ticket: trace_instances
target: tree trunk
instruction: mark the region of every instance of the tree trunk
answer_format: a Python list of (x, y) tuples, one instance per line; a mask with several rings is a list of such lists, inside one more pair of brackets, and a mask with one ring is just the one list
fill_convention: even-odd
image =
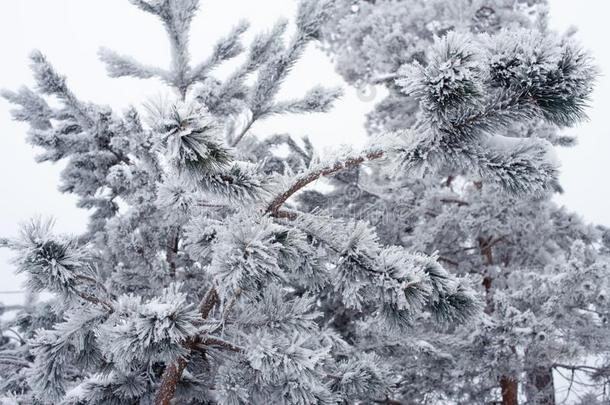
[(500, 379), (500, 384), (502, 396), (502, 405), (518, 405), (518, 384), (517, 380), (503, 375)]
[[(500, 383), (503, 405), (518, 405), (518, 381), (515, 379), (505, 375), (500, 377)], [(479, 237), (478, 240), (480, 250), (486, 266), (492, 266), (494, 263), (492, 248), (494, 244), (501, 240), (503, 238), (499, 238), (494, 241), (493, 237), (486, 238)], [(494, 313), (493, 286), (493, 278), (490, 274), (484, 276), (482, 283), (485, 289), (485, 296), (486, 300), (485, 313), (490, 314)]]
[(527, 378), (526, 391), (528, 400), (528, 404), (535, 405), (555, 405), (555, 391), (552, 368), (547, 366), (542, 365), (535, 367), (527, 373)]

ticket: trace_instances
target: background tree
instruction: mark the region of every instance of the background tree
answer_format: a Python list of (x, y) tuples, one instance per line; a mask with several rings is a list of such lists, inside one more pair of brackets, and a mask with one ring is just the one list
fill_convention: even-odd
[[(195, 0), (130, 1), (162, 21), (173, 51), (169, 70), (148, 66), (106, 49), (100, 52), (111, 76), (158, 77), (175, 91), (175, 98), (118, 114), (109, 108), (80, 101), (40, 52), (31, 54), (37, 88), (3, 93), (17, 107), (13, 116), (30, 124), (28, 141), (43, 148), (42, 160), (67, 160), (61, 189), (78, 195), (80, 206), (93, 208), (89, 232), (78, 237), (55, 236), (49, 221), (35, 220), (24, 227), (21, 237), (2, 242), (17, 252), (17, 270), (27, 275), (27, 289), (53, 293), (47, 304), (29, 305), (11, 325), (21, 337), (2, 345), (2, 392), (26, 403), (109, 404), (155, 403), (290, 404), (406, 401), (410, 389), (417, 390), (404, 366), (404, 355), (431, 347), (410, 332), (414, 327), (448, 328), (480, 317), (480, 304), (466, 280), (447, 273), (437, 254), (418, 253), (393, 242), (384, 243), (371, 225), (353, 218), (339, 218), (321, 210), (299, 210), (292, 198), (318, 178), (340, 174), (367, 163), (389, 186), (413, 177), (417, 171), (458, 170), (472, 166), (488, 182), (509, 192), (542, 195), (556, 183), (556, 166), (550, 155), (550, 144), (529, 138), (513, 144), (498, 134), (515, 123), (533, 120), (565, 126), (581, 119), (593, 76), (588, 60), (571, 44), (540, 33), (520, 31), (514, 37), (504, 32), (489, 36), (453, 33), (435, 41), (429, 63), (404, 66), (399, 85), (419, 96), (423, 106), (414, 126), (406, 125), (399, 135), (375, 138), (362, 150), (343, 148), (328, 156), (317, 156), (308, 142), (275, 135), (261, 140), (246, 136), (253, 122), (276, 114), (326, 111), (340, 93), (315, 87), (300, 100), (277, 101), (278, 88), (307, 45), (321, 36), (321, 28), (333, 10), (327, 1), (300, 2), (293, 35), (285, 42), (283, 21), (245, 47), (239, 39), (246, 26), (240, 23), (215, 45), (211, 57), (196, 65), (189, 59), (188, 30), (200, 3)], [(507, 43), (517, 45), (515, 51), (539, 52), (549, 44), (552, 55), (542, 61), (526, 59), (519, 69), (538, 72), (531, 82), (521, 83), (496, 62)], [(242, 61), (225, 81), (214, 77), (214, 67), (240, 54)], [(288, 158), (278, 158), (273, 148), (281, 143), (290, 149)]]
[[(424, 352), (408, 353), (397, 362), (408, 381), (404, 396), (419, 404), (432, 399), (469, 403), (488, 403), (501, 397), (504, 404), (515, 404), (518, 400), (518, 383), (522, 382), (529, 403), (556, 403), (552, 371), (589, 370), (604, 385), (604, 366), (588, 368), (584, 363), (593, 356), (606, 356), (607, 338), (606, 273), (606, 252), (601, 241), (604, 232), (583, 224), (581, 220), (553, 205), (551, 192), (535, 196), (506, 194), (470, 168), (446, 167), (439, 171), (425, 173), (420, 180), (407, 175), (382, 184), (383, 173), (357, 170), (348, 175), (334, 178), (335, 190), (325, 195), (311, 191), (302, 197), (303, 207), (327, 206), (337, 214), (345, 213), (369, 220), (386, 241), (422, 251), (438, 252), (439, 258), (452, 272), (475, 275), (486, 298), (486, 315), (479, 324), (441, 334), (418, 328), (416, 335), (431, 345)], [(564, 60), (574, 58), (577, 53), (556, 53), (547, 38), (545, 2), (461, 1), (451, 3), (422, 1), (346, 1), (335, 1), (334, 19), (326, 26), (325, 41), (339, 72), (349, 82), (359, 87), (379, 84), (387, 95), (374, 109), (368, 120), (369, 133), (376, 135), (410, 126), (421, 128), (416, 117), (429, 114), (429, 96), (403, 77), (413, 61), (424, 65), (422, 78), (441, 87), (462, 74), (458, 67), (447, 64), (436, 67), (441, 56), (433, 45), (436, 36), (448, 33), (485, 33), (501, 37), (491, 72), (494, 81), (512, 81), (514, 86), (535, 93), (536, 72), (529, 63), (540, 66), (554, 59), (562, 71)], [(521, 144), (523, 138), (545, 140), (558, 146), (569, 146), (575, 141), (560, 134), (557, 125), (535, 119), (508, 125), (502, 129), (506, 145)], [(581, 77), (592, 77), (593, 71), (583, 69)], [(549, 47), (539, 49), (534, 43), (538, 40)], [(421, 368), (409, 367), (416, 360)], [(570, 38), (561, 38), (558, 42), (570, 42)]]

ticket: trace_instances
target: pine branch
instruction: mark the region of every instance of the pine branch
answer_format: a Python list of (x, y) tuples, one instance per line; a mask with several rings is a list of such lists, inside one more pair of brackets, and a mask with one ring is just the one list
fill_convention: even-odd
[(213, 309), (215, 305), (219, 304), (219, 296), (216, 289), (213, 287), (208, 290), (208, 291), (202, 300), (199, 305), (199, 311), (201, 315), (202, 319), (206, 320)]
[(81, 274), (76, 274), (75, 277), (76, 279), (80, 279), (88, 282), (100, 288), (103, 292), (107, 294), (107, 291), (105, 286), (99, 281), (91, 277)]
[(606, 373), (610, 372), (610, 368), (606, 367), (598, 367), (582, 365), (573, 365), (558, 363), (556, 363), (551, 367), (556, 368), (560, 368), (575, 371), (581, 371), (589, 373)]
[(460, 207), (463, 206), (467, 206), (471, 205), (467, 202), (463, 200), (451, 198), (444, 198), (439, 200), (441, 201), (439, 202), (446, 203), (453, 203)]
[(159, 8), (154, 6), (147, 2), (143, 0), (129, 0), (130, 2), (143, 10), (152, 14), (157, 15), (160, 13)]
[(383, 74), (380, 74), (372, 78), (371, 81), (372, 84), (380, 84), (391, 83), (395, 81), (396, 79), (400, 78), (400, 74), (396, 73), (387, 73)]
[[(155, 398), (155, 405), (170, 405), (175, 394), (177, 386), (188, 363), (187, 356), (182, 356), (175, 362), (167, 366), (161, 378), (161, 382)], [(216, 290), (213, 286), (208, 291), (202, 300), (199, 305), (199, 309), (202, 319), (207, 319), (213, 309), (219, 302), (219, 297)], [(183, 347), (189, 354), (194, 350), (199, 343), (199, 337), (193, 337), (184, 342)]]
[(365, 162), (379, 159), (384, 156), (384, 152), (380, 150), (376, 151), (370, 152), (362, 156), (358, 157), (349, 158), (343, 161), (337, 162), (330, 166), (315, 170), (310, 173), (306, 173), (300, 178), (289, 188), (285, 192), (278, 196), (270, 203), (265, 212), (274, 217), (284, 216), (286, 213), (280, 213), (281, 208), (290, 197), (308, 185), (321, 177), (335, 174), (341, 171), (353, 168), (359, 166)]
[(204, 347), (209, 346), (216, 346), (229, 351), (240, 353), (245, 350), (241, 347), (236, 345), (223, 339), (214, 337), (207, 337), (199, 344)]
[(242, 21), (235, 27), (223, 38), (218, 41), (214, 47), (213, 53), (205, 60), (192, 68), (190, 75), (190, 82), (203, 81), (211, 70), (221, 63), (238, 55), (243, 51), (243, 47), (240, 42), (240, 39), (243, 33), (246, 32), (249, 27), (249, 23)]
[(180, 228), (177, 228), (173, 234), (170, 238), (166, 247), (166, 260), (169, 265), (169, 273), (171, 278), (175, 278), (177, 266), (176, 261), (177, 254), (179, 249), (180, 235)]
[(236, 147), (241, 141), (252, 126), (254, 123), (256, 119), (253, 114), (253, 116), (249, 118), (246, 124), (236, 136), (231, 140), (230, 145), (232, 147)]
[(114, 312), (114, 308), (109, 302), (99, 298), (91, 294), (75, 289), (74, 290), (75, 294), (77, 295), (84, 300), (94, 304), (99, 305), (103, 307), (110, 313)]
[(98, 52), (99, 59), (106, 64), (106, 68), (109, 76), (115, 78), (130, 76), (142, 79), (148, 79), (153, 77), (157, 77), (171, 85), (171, 80), (170, 73), (158, 67), (144, 65), (137, 61), (132, 57), (121, 55), (111, 50), (102, 47)]

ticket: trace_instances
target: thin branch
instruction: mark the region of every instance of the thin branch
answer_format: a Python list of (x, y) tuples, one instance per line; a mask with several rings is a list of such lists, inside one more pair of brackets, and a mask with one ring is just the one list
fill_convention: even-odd
[(365, 162), (382, 158), (384, 155), (384, 151), (376, 151), (374, 152), (370, 152), (360, 157), (350, 158), (344, 161), (335, 163), (334, 165), (325, 167), (314, 171), (297, 180), (290, 188), (277, 197), (271, 202), (266, 210), (266, 213), (279, 218), (281, 208), (290, 197), (311, 183), (324, 176), (329, 176), (341, 171), (359, 166)]
[(582, 365), (571, 365), (559, 363), (556, 363), (551, 367), (556, 368), (561, 368), (569, 370), (579, 371), (588, 372), (586, 373), (606, 372), (610, 371), (610, 368), (602, 368), (590, 366)]
[(81, 298), (96, 305), (98, 305), (102, 306), (109, 312), (114, 312), (114, 308), (113, 307), (110, 303), (95, 296), (91, 294), (75, 289), (74, 288), (74, 292)]
[(393, 81), (400, 77), (401, 76), (397, 73), (388, 73), (384, 74), (381, 74), (376, 76), (371, 79), (371, 83), (374, 84), (380, 84)]
[(446, 203), (453, 203), (457, 204), (458, 207), (464, 206), (468, 206), (471, 205), (467, 202), (459, 199), (451, 198), (444, 198), (439, 200), (441, 201), (439, 202)]
[(159, 9), (148, 3), (143, 0), (131, 0), (132, 3), (139, 7), (143, 10), (148, 12), (152, 14), (158, 15), (159, 13)]
[(26, 341), (21, 334), (16, 331), (12, 328), (7, 328), (6, 331), (8, 331), (14, 334), (19, 340), (21, 344), (25, 344), (26, 342)]
[(0, 359), (0, 364), (11, 365), (19, 367), (29, 367), (30, 365), (30, 363), (24, 362), (26, 361), (7, 359)]
[(438, 258), (439, 261), (442, 261), (457, 267), (459, 264), (459, 263), (446, 257), (440, 256)]
[[(314, 233), (310, 230), (303, 227), (295, 226), (295, 228), (300, 230), (311, 237), (327, 246), (327, 247), (338, 255), (341, 261), (344, 257), (344, 250), (339, 247), (335, 246), (331, 241), (327, 240), (321, 236)], [(350, 257), (350, 260), (355, 264), (364, 270), (371, 272), (378, 273), (379, 271), (375, 270), (374, 266), (370, 265), (355, 257)], [(286, 218), (292, 220), (297, 217), (292, 218)]]
[(244, 128), (240, 132), (235, 138), (231, 140), (230, 146), (232, 147), (236, 147), (241, 141), (252, 126), (254, 123), (256, 119), (253, 115), (248, 121)]
[(222, 315), (222, 323), (224, 323), (227, 319), (234, 307), (242, 292), (241, 288), (237, 288), (234, 295), (232, 299), (229, 303), (225, 308)]
[(238, 353), (243, 352), (243, 348), (236, 345), (223, 339), (215, 337), (206, 337), (201, 343), (202, 346), (214, 346), (219, 347), (226, 350)]
[(107, 293), (107, 291), (104, 285), (97, 280), (91, 277), (81, 274), (76, 274), (74, 278), (79, 279), (85, 281), (86, 281), (100, 288), (103, 292)]
[(571, 376), (569, 386), (568, 385), (566, 396), (564, 400), (563, 399), (563, 403), (567, 402), (570, 396), (574, 382), (575, 372), (575, 370), (571, 370)]
[(211, 287), (201, 301), (199, 305), (199, 311), (203, 319), (206, 320), (211, 312), (215, 305), (219, 303), (219, 297), (217, 292), (215, 288)]

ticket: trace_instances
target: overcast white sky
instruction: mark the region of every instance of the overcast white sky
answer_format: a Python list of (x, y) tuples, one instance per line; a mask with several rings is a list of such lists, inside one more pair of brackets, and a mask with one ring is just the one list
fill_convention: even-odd
[[(99, 46), (106, 46), (150, 64), (166, 65), (169, 57), (166, 39), (161, 25), (151, 16), (141, 12), (124, 0), (0, 0), (0, 88), (14, 89), (32, 82), (27, 57), (32, 48), (41, 49), (60, 72), (68, 76), (70, 86), (80, 98), (120, 109), (163, 93), (164, 86), (156, 82), (106, 78), (103, 66), (98, 62), (96, 52)], [(578, 38), (593, 54), (604, 75), (600, 77), (594, 97), (589, 122), (566, 132), (579, 136), (579, 146), (559, 154), (563, 163), (562, 182), (567, 192), (557, 199), (590, 221), (610, 225), (610, 213), (606, 202), (610, 189), (606, 174), (609, 170), (610, 130), (604, 115), (609, 113), (610, 80), (604, 72), (610, 72), (610, 48), (607, 43), (610, 30), (607, 19), (610, 2), (599, 0), (551, 0), (551, 26), (562, 31), (572, 25), (579, 28)], [(61, 232), (81, 232), (86, 225), (86, 212), (75, 208), (75, 198), (57, 193), (60, 165), (36, 164), (33, 159), (35, 152), (24, 140), (26, 125), (11, 121), (8, 103), (0, 99), (0, 236), (14, 236), (20, 223), (35, 215), (54, 216), (57, 220), (56, 229)], [(292, 0), (203, 0), (203, 8), (193, 26), (192, 53), (195, 59), (204, 58), (214, 41), (240, 19), (247, 19), (252, 22), (251, 33), (269, 28), (279, 17), (292, 17), (296, 2)], [(330, 114), (321, 114), (299, 117), (298, 126), (289, 118), (276, 118), (254, 128), (254, 133), (290, 132), (296, 135), (308, 134), (319, 148), (341, 143), (361, 143), (364, 138), (364, 115), (378, 100), (361, 101), (354, 90), (348, 89), (345, 97)], [(342, 81), (334, 72), (332, 65), (320, 51), (311, 47), (286, 83), (282, 96), (297, 97), (316, 84), (341, 85)], [(8, 261), (9, 253), (0, 250), (0, 291), (19, 288)], [(0, 301), (9, 302), (9, 297), (0, 295)]]

